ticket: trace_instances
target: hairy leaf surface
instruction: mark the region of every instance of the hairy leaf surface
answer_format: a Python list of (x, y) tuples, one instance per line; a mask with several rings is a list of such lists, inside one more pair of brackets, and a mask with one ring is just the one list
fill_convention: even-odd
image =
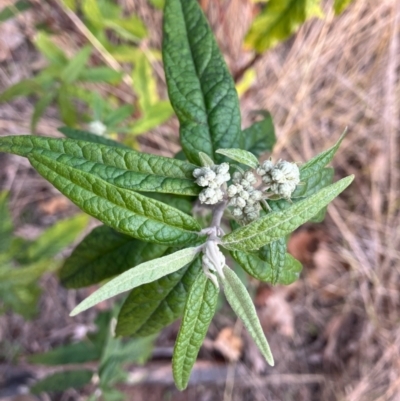
[(250, 167), (254, 169), (258, 166), (258, 159), (251, 153), (245, 150), (239, 149), (219, 149), (215, 152), (226, 156), (229, 158)]
[(121, 293), (128, 291), (141, 285), (157, 280), (162, 277), (174, 272), (180, 269), (187, 264), (194, 260), (199, 251), (199, 247), (191, 247), (176, 252), (167, 256), (145, 262), (123, 273), (106, 284), (83, 301), (69, 314), (73, 316), (103, 301)]
[(228, 302), (236, 314), (243, 322), (251, 336), (268, 363), (272, 366), (274, 365), (274, 360), (268, 343), (266, 339), (255, 309), (253, 302), (246, 288), (233, 270), (226, 266), (222, 269), (226, 278), (220, 278), (223, 285), (224, 292)]
[(261, 218), (224, 236), (222, 240), (222, 245), (228, 249), (239, 250), (255, 250), (288, 234), (317, 214), (319, 210), (326, 206), (352, 182), (355, 176), (349, 176), (323, 189), (311, 196), (294, 204), (289, 208), (281, 212), (272, 212)]
[(135, 239), (127, 235), (122, 234), (107, 226), (99, 226), (92, 230), (74, 250), (66, 260), (60, 271), (60, 277), (62, 284), (68, 288), (79, 288), (98, 283), (105, 279), (115, 276), (125, 271), (146, 261), (162, 256), (168, 247), (163, 245), (148, 243)]
[(40, 153), (56, 161), (83, 171), (119, 187), (139, 191), (174, 193), (185, 195), (197, 195), (201, 189), (194, 181), (192, 174), (196, 166), (186, 162), (174, 159), (138, 152), (131, 150), (74, 140), (39, 137), (28, 136), (10, 136), (0, 138), (0, 151), (26, 156), (33, 152)]
[(105, 224), (123, 233), (148, 242), (158, 243), (162, 245), (181, 245), (195, 240), (199, 237), (195, 231), (199, 230), (199, 224), (190, 216), (161, 202), (146, 197), (131, 191), (118, 188), (92, 175), (65, 165), (40, 154), (33, 153), (28, 156), (31, 163), (35, 169), (81, 209), (90, 215), (97, 218)]
[(180, 122), (180, 133), (182, 146), (189, 161), (200, 164), (198, 152), (203, 152), (218, 162), (222, 162), (223, 156), (214, 153), (219, 148), (243, 148), (241, 135), (239, 102), (234, 83), (216, 43), (211, 30), (196, 0), (167, 0), (165, 6), (163, 32), (163, 47), (162, 51), (169, 96), (171, 102)]
[(211, 321), (215, 313), (218, 297), (218, 290), (215, 286), (204, 274), (200, 273), (191, 287), (188, 296), (181, 325), (175, 345), (174, 350), (172, 364), (173, 374), (176, 386), (180, 390), (184, 390), (187, 386), (192, 368), (196, 360), (198, 352), (205, 337)]
[(301, 181), (306, 180), (318, 172), (330, 162), (333, 158), (340, 145), (343, 140), (345, 135), (346, 135), (347, 131), (345, 130), (335, 145), (328, 150), (324, 151), (307, 162), (300, 167), (300, 177)]
[(132, 290), (122, 307), (118, 317), (118, 323), (116, 329), (116, 334), (124, 336), (128, 335), (141, 336), (146, 336), (154, 334), (158, 332), (164, 327), (170, 324), (182, 315), (189, 290), (201, 270), (201, 260), (198, 256), (194, 261), (177, 271), (159, 279), (159, 280), (143, 285)]

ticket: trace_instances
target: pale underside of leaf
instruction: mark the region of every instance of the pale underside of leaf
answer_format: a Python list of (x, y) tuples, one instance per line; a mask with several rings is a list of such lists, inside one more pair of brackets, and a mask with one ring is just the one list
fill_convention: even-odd
[(122, 307), (118, 317), (118, 321), (116, 329), (116, 334), (121, 336), (132, 335), (136, 337), (145, 337), (156, 333), (182, 315), (188, 293), (193, 283), (201, 270), (201, 258), (197, 257), (192, 263), (175, 272), (163, 277), (156, 281), (143, 285), (132, 290)]
[(181, 325), (175, 345), (174, 350), (172, 364), (174, 380), (176, 385), (180, 390), (184, 390), (187, 386), (192, 368), (195, 362), (200, 348), (205, 337), (210, 323), (215, 313), (218, 297), (218, 291), (214, 284), (201, 272), (192, 286), (189, 292)]
[(62, 164), (39, 154), (31, 153), (29, 159), (35, 169), (81, 209), (90, 215), (97, 218), (105, 224), (123, 233), (145, 241), (157, 243), (164, 245), (178, 245), (197, 240), (198, 235), (195, 231), (200, 228), (196, 220), (184, 213), (161, 202), (146, 197), (128, 190), (121, 189), (107, 183), (89, 174)]
[(251, 153), (245, 150), (239, 149), (219, 149), (215, 152), (224, 155), (231, 159), (250, 167), (254, 169), (258, 166), (258, 159)]
[(133, 289), (143, 284), (151, 282), (176, 271), (192, 261), (196, 256), (199, 251), (199, 247), (191, 247), (176, 252), (170, 255), (143, 263), (133, 268), (128, 270), (117, 277), (110, 281), (83, 301), (72, 311), (70, 315), (74, 316), (91, 307), (105, 300), (122, 293)]
[(315, 194), (305, 199), (294, 204), (289, 208), (281, 212), (273, 212), (259, 219), (224, 236), (222, 240), (222, 245), (228, 249), (247, 250), (256, 250), (265, 245), (280, 238), (285, 236), (317, 214), (321, 209), (327, 205), (352, 182), (355, 176), (349, 176), (321, 190)]
[(223, 285), (224, 292), (228, 302), (236, 314), (243, 322), (251, 336), (268, 363), (272, 366), (274, 366), (274, 360), (268, 343), (265, 336), (259, 320), (252, 300), (246, 288), (236, 274), (229, 267), (225, 266), (223, 270), (225, 278), (220, 278)]

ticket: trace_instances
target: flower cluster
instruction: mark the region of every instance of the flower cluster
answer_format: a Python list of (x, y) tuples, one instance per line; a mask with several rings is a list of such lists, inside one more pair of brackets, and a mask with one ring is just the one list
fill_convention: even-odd
[(263, 183), (267, 185), (266, 189), (270, 189), (271, 192), (285, 199), (289, 199), (296, 188), (300, 181), (300, 172), (298, 167), (295, 163), (291, 163), (280, 159), (275, 166), (269, 159), (261, 164), (256, 170), (256, 171), (262, 178)]
[(254, 185), (257, 181), (254, 175), (251, 171), (247, 171), (244, 173), (236, 172), (233, 177), (233, 184), (229, 186), (227, 192), (230, 199), (228, 205), (233, 207), (232, 214), (237, 218), (245, 222), (245, 223), (253, 221), (259, 217), (259, 213), (261, 208), (259, 202), (262, 198), (262, 192), (254, 188)]
[(207, 187), (201, 191), (199, 195), (199, 199), (201, 203), (210, 204), (210, 205), (215, 204), (222, 201), (224, 193), (221, 188), (226, 182), (230, 180), (229, 167), (229, 163), (223, 163), (220, 165), (214, 165), (210, 167), (206, 167), (198, 168), (194, 170), (193, 175), (196, 179), (196, 182), (200, 187)]
[(96, 120), (89, 123), (89, 131), (94, 134), (97, 135), (102, 136), (106, 133), (107, 129), (107, 127), (100, 121)]

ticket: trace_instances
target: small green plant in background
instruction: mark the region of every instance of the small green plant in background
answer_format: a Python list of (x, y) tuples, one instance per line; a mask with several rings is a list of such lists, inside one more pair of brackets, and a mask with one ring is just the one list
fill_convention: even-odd
[[(265, 113), (260, 121), (242, 131), (238, 96), (233, 82), (207, 22), (196, 0), (165, 0), (162, 53), (170, 100), (180, 123), (180, 138), (185, 160), (157, 156), (128, 149), (115, 142), (100, 142), (95, 135), (87, 133), (84, 140), (51, 138), (31, 136), (8, 136), (0, 139), (0, 150), (27, 157), (34, 168), (46, 179), (84, 211), (105, 224), (95, 229), (77, 246), (60, 271), (61, 282), (68, 288), (79, 288), (109, 280), (106, 284), (87, 298), (72, 311), (73, 316), (111, 297), (130, 291), (119, 312), (115, 332), (117, 336), (128, 335), (138, 338), (152, 336), (181, 316), (181, 326), (175, 346), (172, 365), (176, 385), (182, 391), (188, 384), (191, 370), (216, 309), (218, 294), (222, 290), (235, 313), (239, 316), (267, 361), (273, 366), (274, 361), (249, 294), (235, 272), (226, 265), (232, 257), (249, 275), (272, 284), (290, 284), (300, 276), (301, 264), (286, 252), (286, 237), (304, 222), (323, 219), (326, 206), (353, 181), (352, 175), (332, 184), (333, 169), (328, 167), (343, 138), (332, 147), (301, 166), (283, 160), (259, 162), (258, 155), (271, 150), (275, 140), (271, 116)], [(193, 213), (194, 202), (209, 211), (209, 219), (199, 219)], [(64, 127), (61, 131), (72, 138), (70, 129)]]
[[(270, 0), (268, 1), (262, 0), (258, 3), (266, 3), (261, 11), (254, 20), (245, 40), (246, 45), (260, 54), (287, 39), (301, 27), (306, 22), (313, 17), (322, 18), (324, 14), (321, 0)], [(341, 14), (350, 4), (354, 0), (334, 0), (333, 5), (333, 10), (336, 15)]]
[[(151, 355), (155, 338), (154, 336), (143, 338), (131, 339), (124, 341), (115, 337), (115, 316), (118, 306), (112, 311), (102, 312), (98, 314), (95, 322), (97, 331), (88, 334), (84, 340), (55, 348), (45, 353), (33, 355), (28, 359), (31, 363), (49, 366), (62, 366), (75, 365), (73, 369), (52, 374), (37, 382), (31, 388), (31, 392), (35, 394), (58, 392), (71, 388), (78, 389), (95, 379), (98, 388), (88, 400), (96, 400), (100, 398), (107, 401), (124, 400), (124, 395), (115, 389), (115, 384), (126, 381), (128, 374), (123, 370), (123, 366), (126, 362), (141, 364), (145, 363)], [(92, 362), (97, 362), (97, 369), (89, 369), (83, 365)]]
[(8, 193), (4, 190), (0, 195), (0, 310), (0, 314), (10, 310), (27, 318), (32, 318), (37, 312), (37, 304), (41, 291), (37, 283), (38, 279), (46, 272), (54, 272), (63, 262), (53, 259), (57, 254), (73, 242), (86, 226), (88, 222), (88, 216), (80, 214), (70, 219), (59, 222), (45, 231), (35, 240), (29, 241), (13, 235), (14, 229), (8, 205)]

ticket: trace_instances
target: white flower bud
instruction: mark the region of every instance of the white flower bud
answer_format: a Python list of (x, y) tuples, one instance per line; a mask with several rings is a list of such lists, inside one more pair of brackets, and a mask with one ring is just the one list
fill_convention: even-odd
[(237, 217), (241, 217), (243, 214), (242, 210), (239, 208), (234, 208), (232, 211), (233, 216)]
[(252, 200), (259, 201), (262, 199), (262, 192), (258, 190), (255, 190), (250, 193), (250, 197)]
[(256, 220), (259, 216), (259, 213), (257, 212), (253, 212), (248, 214), (247, 213), (246, 217), (248, 221), (252, 221)]
[(248, 189), (252, 186), (251, 185), (247, 180), (243, 179), (240, 182), (240, 183), (244, 189)]
[(227, 163), (222, 163), (222, 164), (217, 166), (216, 168), (216, 172), (219, 174), (225, 174), (229, 172), (229, 164)]
[(239, 183), (242, 178), (242, 174), (239, 172), (234, 172), (232, 181), (236, 184)]
[(286, 181), (284, 173), (282, 171), (278, 169), (274, 169), (271, 173), (271, 178), (272, 176), (273, 181), (280, 183), (284, 181)]
[(250, 196), (249, 194), (250, 193), (246, 191), (242, 191), (239, 193), (239, 197), (245, 200), (248, 200)]
[(245, 200), (241, 198), (237, 198), (237, 199), (236, 203), (238, 207), (242, 208), (246, 206), (246, 202)]
[(254, 175), (251, 171), (246, 171), (244, 174), (244, 179), (250, 183), (251, 184), (253, 184), (257, 182), (257, 180)]
[(266, 184), (268, 185), (272, 183), (272, 178), (269, 173), (267, 174), (262, 177), (262, 181)]
[(239, 198), (234, 197), (230, 199), (228, 203), (228, 206), (237, 206), (237, 199)]
[(204, 187), (208, 186), (209, 182), (209, 180), (208, 180), (203, 176), (201, 176), (197, 178), (196, 182), (199, 186)]
[(193, 175), (196, 179), (197, 178), (203, 175), (204, 173), (203, 174), (203, 169), (201, 168), (197, 168), (193, 171)]
[(209, 181), (211, 181), (215, 179), (216, 177), (216, 173), (210, 169), (208, 167), (207, 170), (205, 174), (204, 173), (204, 178), (208, 180)]
[(103, 136), (106, 133), (107, 129), (106, 125), (105, 125), (100, 121), (96, 120), (89, 123), (89, 131), (94, 134), (99, 136)]
[(265, 170), (261, 167), (257, 167), (256, 171), (258, 175), (263, 176), (266, 174), (266, 170)]
[(248, 205), (243, 209), (246, 214), (252, 213), (256, 211), (257, 209), (252, 205)]
[(236, 185), (234, 184), (232, 185), (230, 185), (227, 190), (228, 197), (232, 197), (231, 198), (237, 194), (238, 193), (238, 189)]
[(273, 170), (274, 166), (274, 165), (271, 160), (267, 160), (262, 163), (262, 169), (266, 171), (264, 172), (267, 173)]

